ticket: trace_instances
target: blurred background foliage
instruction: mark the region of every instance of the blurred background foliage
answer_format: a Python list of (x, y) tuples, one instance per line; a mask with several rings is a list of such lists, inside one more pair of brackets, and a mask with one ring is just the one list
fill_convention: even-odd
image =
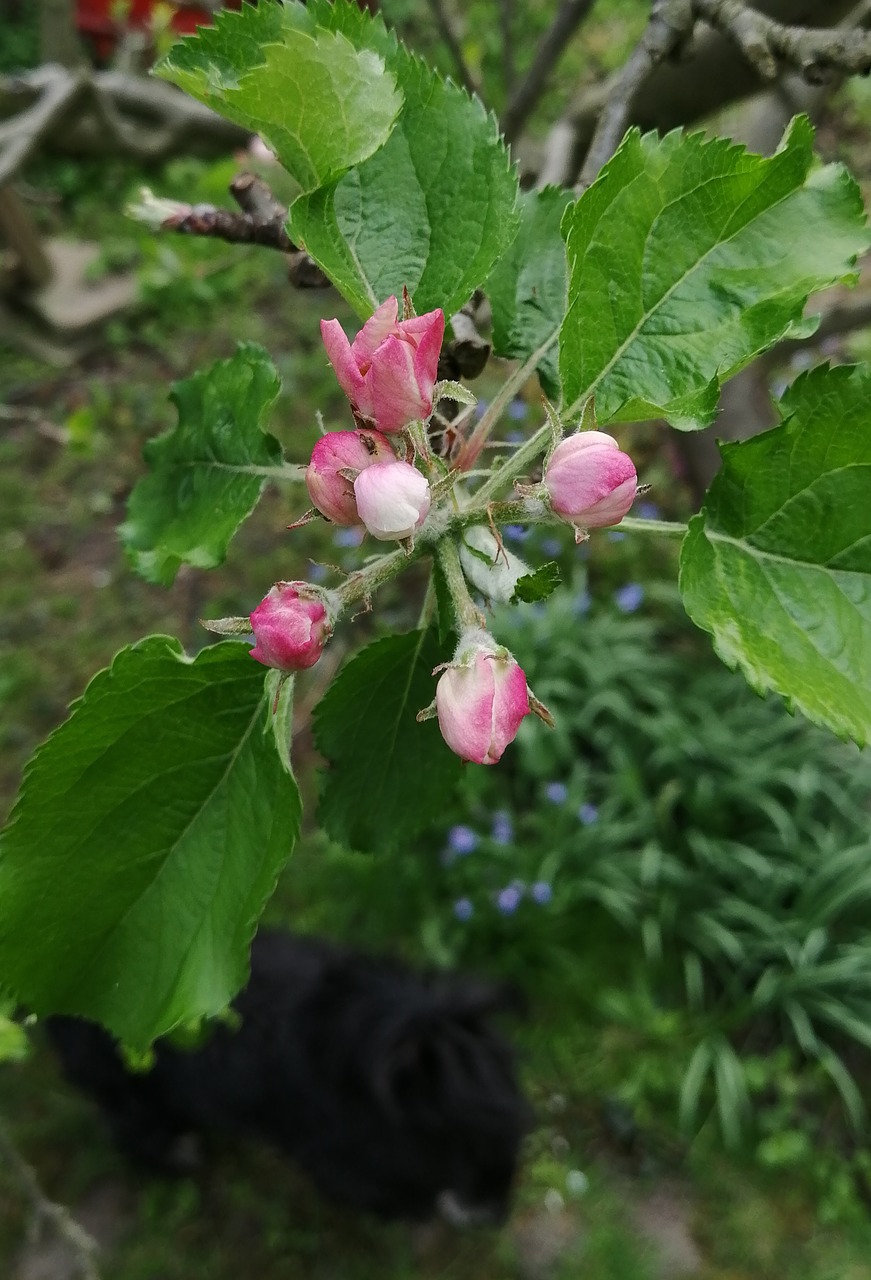
[[(497, 770), (467, 768), (461, 796), (425, 840), (388, 858), (366, 858), (331, 844), (316, 828), (316, 766), (308, 724), (325, 672), (301, 675), (296, 757), (307, 796), (307, 829), (268, 909), (267, 919), (441, 967), (446, 964), (507, 976), (525, 991), (530, 1011), (519, 1031), (525, 1076), (542, 1124), (530, 1139), (514, 1223), (506, 1232), (420, 1237), (333, 1211), (270, 1152), (226, 1147), (199, 1182), (151, 1182), (123, 1166), (85, 1103), (63, 1087), (35, 1029), (27, 1056), (20, 1030), (0, 1016), (0, 1111), (50, 1194), (76, 1207), (106, 1196), (120, 1229), (109, 1273), (120, 1280), (257, 1277), (568, 1277), (637, 1280), (678, 1273), (655, 1220), (673, 1219), (698, 1248), (692, 1273), (710, 1279), (866, 1280), (871, 1277), (871, 1168), (867, 1108), (871, 1078), (871, 762), (755, 694), (722, 667), (679, 609), (673, 543), (611, 531), (578, 551), (569, 535), (508, 530), (508, 542), (533, 566), (556, 559), (566, 585), (547, 605), (501, 610), (492, 622), (558, 720), (554, 732), (529, 722)], [(172, 161), (156, 169), (123, 161), (38, 157), (22, 174), (23, 189), (42, 229), (100, 241), (95, 274), (135, 271), (139, 299), (72, 363), (55, 367), (17, 342), (0, 348), (0, 808), (8, 811), (26, 758), (114, 651), (150, 631), (178, 635), (191, 650), (207, 642), (198, 618), (248, 612), (274, 579), (318, 577), (324, 564), (355, 564), (357, 533), (317, 524), (285, 532), (307, 504), (300, 488), (271, 486), (216, 573), (182, 572), (169, 592), (138, 582), (126, 567), (115, 532), (141, 467), (141, 443), (173, 423), (166, 386), (249, 339), (267, 345), (284, 380), (272, 427), (292, 457), (304, 460), (318, 432), (318, 410), (329, 426), (346, 426), (347, 408), (323, 354), (317, 323), (323, 314), (350, 318), (337, 296), (291, 290), (279, 255), (191, 239), (153, 236), (123, 217), (123, 203), (143, 182), (178, 200), (225, 203), (228, 182), (251, 157)], [(645, 0), (601, 0), (580, 41), (569, 50), (538, 119), (550, 121), (577, 87), (619, 65), (644, 22)], [(552, 6), (539, 0), (515, 9), (517, 66), (508, 64), (489, 0), (465, 6), (463, 55), (497, 110), (549, 21)], [(651, 424), (625, 432), (651, 494), (644, 515), (686, 518), (692, 502), (668, 437)], [(410, 576), (331, 645), (327, 673), (364, 637), (415, 622), (425, 582)], [(825, 145), (845, 155), (866, 182), (871, 98), (861, 85), (843, 93)], [(428, 8), (415, 0), (384, 0), (383, 9), (420, 51), (453, 70)], [(24, 1198), (0, 1165), (0, 1259), (10, 1265), (23, 1238)], [(0, 70), (34, 63), (37, 54), (32, 7), (23, 5), (0, 39)], [(511, 406), (506, 431), (521, 433), (539, 412), (534, 386)], [(483, 402), (499, 384), (492, 371), (475, 384)], [(775, 385), (812, 356), (770, 369)]]

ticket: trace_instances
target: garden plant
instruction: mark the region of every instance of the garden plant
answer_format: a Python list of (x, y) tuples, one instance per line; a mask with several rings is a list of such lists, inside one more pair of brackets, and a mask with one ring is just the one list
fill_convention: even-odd
[[(268, 581), (246, 616), (203, 619), (222, 638), (190, 656), (172, 636), (150, 636), (117, 654), (34, 757), (0, 846), (0, 1047), (18, 1045), (12, 1011), (75, 1013), (100, 1021), (142, 1060), (155, 1038), (220, 1013), (245, 981), (249, 941), (300, 830), (301, 805), (291, 757), (294, 688), (317, 675), (339, 633), (352, 645), (357, 615), (379, 611), (380, 591), (403, 574), (418, 597), (419, 625), (368, 642), (334, 673), (314, 712), (315, 742), (324, 762), (317, 821), (331, 838), (362, 853), (413, 852), (470, 775), (508, 772), (528, 715), (545, 722), (565, 768), (573, 754), (559, 715), (588, 626), (554, 560), (526, 564), (509, 530), (569, 528), (593, 560), (612, 526), (640, 544), (679, 543), (681, 605), (727, 665), (830, 733), (864, 747), (871, 724), (871, 438), (867, 429), (871, 365), (822, 366), (796, 378), (777, 401), (778, 426), (722, 449), (722, 468), (688, 526), (632, 511), (648, 481), (621, 443), (623, 425), (658, 418), (689, 434), (714, 422), (722, 384), (781, 341), (813, 333), (812, 293), (852, 280), (871, 241), (857, 184), (841, 165), (819, 163), (809, 119), (797, 115), (771, 157), (698, 132), (624, 133), (629, 80), (608, 99), (578, 187), (523, 190), (496, 121), (475, 96), (428, 68), (371, 13), (343, 0), (244, 7), (172, 46), (156, 72), (268, 144), (296, 187), (285, 225), (249, 214), (249, 238), (281, 248), (334, 285), (359, 318), (347, 334), (326, 298), (319, 338), (348, 404), (344, 422), (328, 422), (309, 456), (285, 454), (267, 424), (281, 381), (266, 349), (250, 344), (172, 388), (178, 425), (146, 446), (147, 473), (134, 488), (121, 534), (132, 568), (150, 583), (170, 585), (181, 567), (216, 568), (269, 481), (286, 482), (288, 546), (300, 524), (318, 520), (367, 531), (351, 573), (323, 565), (307, 580)], [(664, 979), (702, 1007), (732, 981), (754, 986), (834, 1080), (857, 1122), (862, 1102), (821, 1028), (852, 1032), (865, 1012), (864, 992), (808, 1010), (790, 987), (789, 966), (857, 964), (859, 941), (849, 927), (829, 962), (824, 939), (792, 933), (783, 903), (837, 894), (836, 869), (823, 884), (784, 870), (784, 892), (742, 919), (720, 900), (707, 912), (681, 913), (709, 872), (702, 838), (691, 846), (696, 868), (651, 852), (640, 883), (619, 862), (560, 866), (560, 894), (595, 897), (617, 918), (639, 925), (651, 955), (676, 928), (678, 958)], [(634, 58), (651, 64), (689, 38), (697, 18), (734, 23), (746, 56), (816, 74), (868, 69), (868, 37), (780, 28), (733, 1), (663, 0)], [(568, 610), (563, 672), (540, 679), (533, 645), (520, 663), (510, 640), (526, 610)], [(683, 1109), (692, 1112), (709, 1071), (725, 1091), (736, 1075), (720, 1026), (696, 1045)], [(484, 362), (459, 356), (470, 325), (477, 355), (491, 347), (505, 380), (485, 406), (467, 385)], [(198, 217), (194, 210), (145, 195), (134, 212), (161, 228)], [(537, 374), (535, 425), (516, 439), (508, 408)], [(529, 902), (548, 898), (553, 867), (535, 878)], [(735, 866), (751, 875), (758, 862), (735, 841)], [(722, 1122), (735, 1129), (742, 1097)]]

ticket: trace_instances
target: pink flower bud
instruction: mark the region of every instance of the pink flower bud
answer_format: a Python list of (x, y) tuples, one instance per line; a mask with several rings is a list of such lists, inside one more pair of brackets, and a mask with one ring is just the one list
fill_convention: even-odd
[(430, 510), (431, 496), (429, 482), (415, 467), (403, 461), (377, 463), (360, 472), (353, 485), (359, 517), (369, 532), (379, 540), (403, 540), (411, 537), (421, 526)]
[(636, 496), (637, 474), (631, 458), (620, 450), (616, 440), (597, 430), (579, 431), (564, 439), (555, 448), (546, 467), (543, 479), (554, 511), (572, 523), (583, 528), (599, 528), (618, 524), (628, 512)]
[(432, 412), (434, 387), (445, 324), (443, 311), (439, 309), (421, 316), (398, 322), (398, 301), (393, 295), (377, 309), (350, 345), (338, 320), (321, 321), (321, 332), (329, 359), (360, 423), (387, 433), (398, 432), (414, 419), (427, 419)]
[(448, 746), (464, 760), (485, 764), (497, 763), (507, 746), (514, 738), (523, 719), (531, 710), (525, 673), (507, 649), (496, 646), (482, 633), (484, 639), (463, 649), (462, 643), (454, 662), (444, 671), (437, 685), (435, 703), (440, 730)]
[(341, 525), (354, 525), (360, 522), (352, 480), (340, 474), (342, 470), (361, 471), (377, 462), (396, 459), (388, 438), (375, 430), (329, 432), (318, 440), (314, 447), (306, 474), (306, 485), (312, 502), (319, 512), (335, 523)]
[(302, 582), (279, 582), (274, 585), (264, 599), (249, 616), (256, 642), (255, 647), (251, 649), (251, 656), (265, 665), (289, 672), (311, 667), (319, 658), (332, 630), (324, 603), (312, 586)]

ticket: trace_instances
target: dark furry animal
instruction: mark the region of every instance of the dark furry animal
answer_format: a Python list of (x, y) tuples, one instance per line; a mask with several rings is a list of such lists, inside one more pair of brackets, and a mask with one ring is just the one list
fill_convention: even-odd
[(241, 1021), (236, 1029), (219, 1024), (207, 1042), (191, 1052), (158, 1041), (153, 1069), (141, 1074), (127, 1071), (109, 1035), (92, 1023), (62, 1016), (45, 1020), (68, 1079), (98, 1102), (118, 1143), (132, 1158), (165, 1172), (179, 1171), (179, 1155), (192, 1132), (230, 1129), (269, 1141), (296, 1160), (328, 1198), (385, 1217), (424, 1219), (439, 1211), (457, 1224), (500, 1220), (506, 1213), (521, 1140), (531, 1116), (516, 1079), (513, 1051), (489, 1023), (493, 1015), (517, 1005), (509, 989), (481, 980), (416, 974), (395, 962), (353, 953), (321, 940), (265, 932), (254, 940), (250, 983), (233, 1004)]

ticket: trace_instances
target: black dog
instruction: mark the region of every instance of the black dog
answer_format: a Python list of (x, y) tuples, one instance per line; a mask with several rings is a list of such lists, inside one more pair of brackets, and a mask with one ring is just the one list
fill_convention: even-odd
[(478, 980), (418, 975), (393, 962), (353, 953), (317, 939), (264, 932), (253, 942), (250, 984), (234, 1003), (240, 1025), (218, 1025), (207, 1042), (191, 1052), (158, 1041), (153, 1068), (141, 1074), (127, 1071), (110, 1037), (99, 1026), (58, 1016), (45, 1020), (68, 1079), (99, 1102), (118, 1144), (134, 1158), (162, 1171), (179, 1170), (179, 1156), (191, 1133), (229, 1128), (270, 1141), (296, 1160), (331, 1199), (386, 1217), (425, 1219), (438, 1211), (457, 1224), (500, 1220), (505, 1215), (522, 1136), (529, 1127), (530, 1112), (517, 1084), (512, 1050), (488, 1023), (492, 1016), (517, 1004), (509, 989)]

